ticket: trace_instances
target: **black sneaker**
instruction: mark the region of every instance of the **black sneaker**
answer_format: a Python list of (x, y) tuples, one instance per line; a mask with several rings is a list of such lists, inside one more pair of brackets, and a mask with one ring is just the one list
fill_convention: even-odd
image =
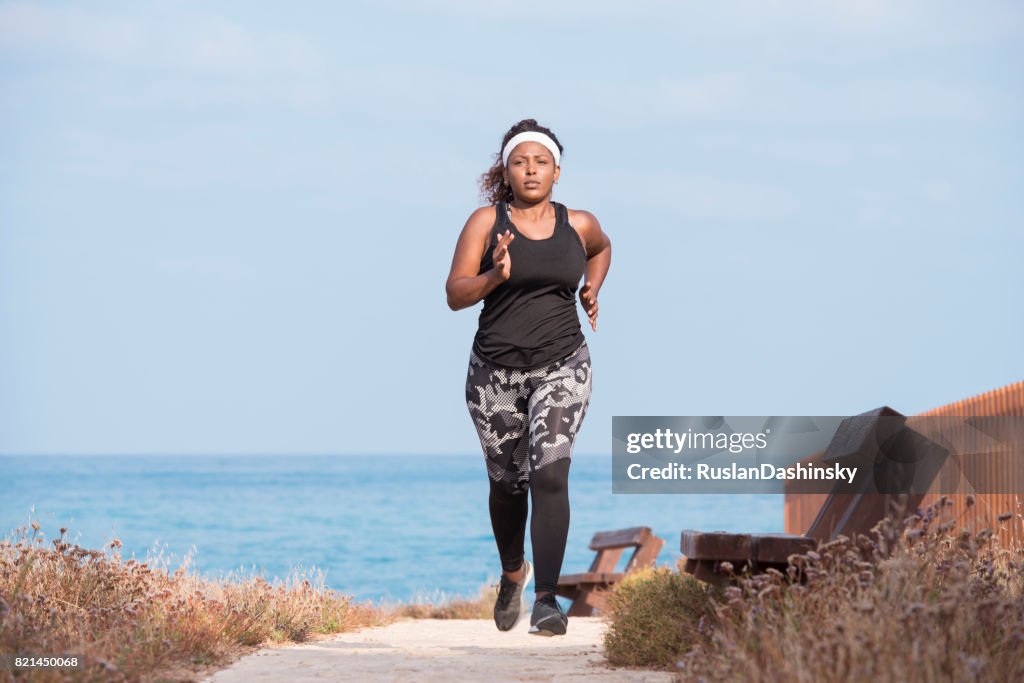
[(526, 613), (527, 604), (525, 596), (525, 587), (533, 577), (533, 569), (529, 561), (524, 560), (525, 570), (521, 580), (517, 582), (508, 579), (502, 574), (498, 590), (498, 595), (494, 607), (494, 618), (497, 628), (502, 631), (509, 631), (517, 624), (522, 615)]
[(554, 594), (548, 593), (534, 603), (531, 619), (531, 626), (529, 630), (531, 634), (547, 636), (564, 635), (567, 629), (568, 618), (557, 601)]

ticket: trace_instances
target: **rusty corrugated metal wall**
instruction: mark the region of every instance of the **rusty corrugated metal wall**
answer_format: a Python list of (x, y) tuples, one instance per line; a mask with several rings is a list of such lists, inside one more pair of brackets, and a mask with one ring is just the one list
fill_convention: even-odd
[[(1017, 494), (978, 493), (974, 496), (975, 504), (968, 508), (966, 494), (949, 495), (954, 505), (945, 508), (944, 520), (956, 519), (956, 528), (966, 527), (975, 531), (987, 527), (999, 530), (997, 537), (1001, 543), (1017, 545), (1024, 541), (1024, 496)], [(983, 416), (1024, 416), (1024, 381), (1022, 381), (909, 417), (908, 426), (921, 428), (921, 417), (949, 418), (948, 422), (940, 420), (943, 430), (966, 437), (969, 430), (962, 428), (962, 417)], [(961, 466), (967, 470), (971, 480), (984, 489), (989, 482), (1001, 482), (1004, 490), (1024, 491), (1024, 481), (1020, 481), (1022, 452), (1013, 452), (1008, 445), (1002, 451), (975, 458), (964, 458)], [(803, 535), (814, 521), (828, 494), (785, 494), (785, 532)], [(948, 464), (940, 473), (939, 477), (959, 476), (959, 470)], [(922, 508), (934, 502), (939, 497), (939, 493), (928, 493), (921, 504)], [(1004, 513), (1013, 513), (1013, 519), (999, 525), (997, 517)]]

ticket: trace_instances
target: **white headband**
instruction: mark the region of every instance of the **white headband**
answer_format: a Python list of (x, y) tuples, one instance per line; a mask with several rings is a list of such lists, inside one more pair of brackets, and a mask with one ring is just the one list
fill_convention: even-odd
[(520, 133), (511, 138), (505, 146), (503, 150), (502, 157), (503, 165), (507, 166), (508, 158), (515, 147), (524, 142), (537, 142), (545, 146), (552, 154), (556, 165), (558, 165), (560, 160), (560, 153), (557, 144), (548, 136), (543, 133), (532, 131)]

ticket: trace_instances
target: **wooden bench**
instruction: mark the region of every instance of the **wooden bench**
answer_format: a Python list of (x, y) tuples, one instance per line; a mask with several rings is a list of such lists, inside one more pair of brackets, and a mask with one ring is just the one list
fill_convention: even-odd
[[(556, 594), (573, 600), (568, 616), (592, 616), (595, 610), (602, 611), (606, 606), (606, 596), (614, 584), (634, 570), (652, 566), (663, 546), (663, 540), (653, 534), (649, 527), (635, 527), (620, 530), (597, 532), (588, 546), (597, 553), (588, 572), (562, 575), (559, 580)], [(615, 572), (623, 552), (630, 547), (634, 549), (623, 572)]]
[[(753, 534), (729, 533), (722, 531), (704, 532), (692, 530), (684, 530), (681, 535), (681, 551), (686, 559), (683, 570), (701, 580), (716, 585), (727, 585), (731, 580), (731, 574), (764, 572), (769, 566), (784, 572), (790, 555), (804, 553), (817, 548), (817, 541), (810, 537), (791, 534)], [(732, 572), (722, 568), (723, 561), (732, 565)]]
[[(918, 477), (929, 487), (949, 454), (947, 450), (906, 426), (904, 416), (886, 405), (842, 420), (825, 451), (811, 457), (809, 462), (834, 462), (871, 468), (876, 478), (879, 474), (877, 463), (881, 461), (887, 466), (881, 482), (863, 476), (858, 491), (839, 482), (834, 486), (806, 534), (750, 534), (683, 530), (681, 538), (681, 551), (686, 558), (683, 570), (708, 583), (723, 585), (731, 581), (730, 574), (764, 572), (769, 566), (785, 572), (790, 555), (804, 553), (843, 534), (853, 539), (858, 534), (868, 534), (877, 522), (885, 517), (896, 494), (871, 492), (877, 483), (886, 483), (885, 477), (902, 477), (907, 469), (914, 475), (914, 468), (901, 465), (908, 453), (920, 459)], [(909, 510), (916, 509), (925, 492), (918, 491), (906, 497)], [(722, 567), (724, 561), (733, 566), (731, 572)], [(787, 491), (799, 490), (799, 486), (787, 486)]]

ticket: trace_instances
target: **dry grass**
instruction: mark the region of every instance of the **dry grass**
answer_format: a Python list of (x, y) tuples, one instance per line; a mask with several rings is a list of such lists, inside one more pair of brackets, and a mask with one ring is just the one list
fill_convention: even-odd
[[(261, 578), (229, 577), (222, 581), (208, 581), (187, 573), (185, 564), (172, 573), (155, 561), (121, 560), (117, 538), (101, 551), (72, 546), (64, 540), (66, 529), (47, 548), (38, 523), (32, 521), (30, 536), (26, 525), (0, 543), (0, 652), (42, 655), (78, 654), (86, 663), (82, 669), (19, 670), (19, 681), (190, 681), (261, 646), (310, 640), (359, 627), (386, 623), (391, 617), (380, 609), (353, 603), (351, 599), (324, 587), (322, 573), (312, 580), (296, 571), (281, 585), (271, 585)], [(13, 672), (0, 670), (0, 680)]]
[[(408, 604), (381, 606), (354, 603), (351, 598), (325, 588), (322, 573), (307, 574), (294, 571), (283, 584), (271, 585), (261, 578), (232, 575), (215, 582), (188, 573), (189, 557), (173, 572), (162, 555), (141, 561), (121, 559), (118, 539), (98, 551), (65, 542), (66, 528), (48, 545), (36, 521), (0, 541), (0, 652), (51, 656), (80, 655), (86, 663), (82, 669), (20, 670), (18, 681), (194, 681), (261, 647), (323, 639), (340, 632), (390, 623), (399, 618), (491, 619), (497, 586), (485, 585), (476, 598), (450, 598), (440, 593), (421, 597)], [(9, 680), (12, 672), (0, 670), (0, 682)]]
[(486, 585), (480, 589), (479, 595), (475, 598), (448, 597), (440, 593), (430, 596), (421, 596), (409, 603), (393, 606), (386, 611), (394, 618), (435, 619), (493, 619), (493, 610), (497, 589), (496, 585)]
[[(1024, 679), (1024, 550), (997, 546), (992, 530), (957, 529), (957, 522), (944, 516), (947, 501), (942, 500), (922, 513), (905, 517), (898, 511), (876, 526), (870, 536), (842, 537), (810, 553), (791, 556), (788, 573), (775, 572), (753, 577), (737, 577), (737, 585), (726, 589), (710, 603), (711, 611), (690, 608), (678, 626), (658, 626), (674, 630), (681, 646), (673, 652), (662, 650), (654, 666), (679, 670), (680, 680), (807, 681), (829, 682), (871, 680), (912, 681), (1007, 681)], [(1000, 525), (1023, 523), (1020, 514), (1000, 516)], [(615, 643), (608, 652), (629, 652), (630, 643)], [(665, 585), (679, 580), (662, 574), (655, 579)], [(646, 636), (639, 632), (632, 637), (638, 648)], [(680, 604), (669, 602), (669, 608), (678, 615)], [(610, 635), (616, 632), (614, 613)]]

